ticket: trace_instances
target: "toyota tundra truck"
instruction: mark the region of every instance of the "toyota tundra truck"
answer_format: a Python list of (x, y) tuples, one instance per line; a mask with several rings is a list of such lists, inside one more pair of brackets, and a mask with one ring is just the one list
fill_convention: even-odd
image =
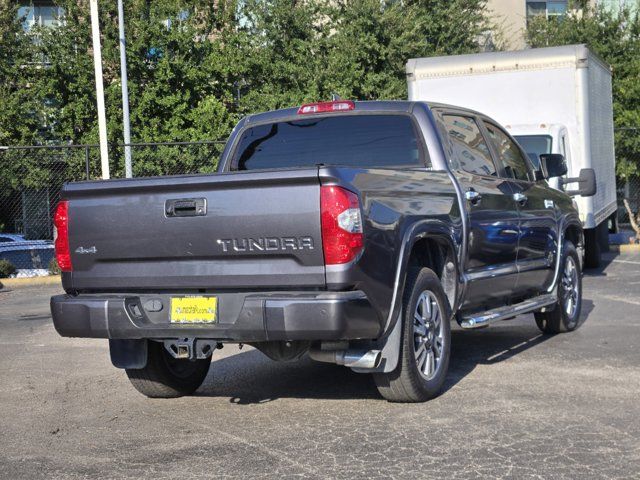
[(548, 334), (572, 331), (581, 324), (583, 230), (572, 196), (595, 194), (595, 177), (589, 168), (570, 180), (576, 189), (565, 192), (550, 188), (546, 179), (567, 174), (563, 156), (543, 153), (535, 170), (526, 153), (499, 124), (481, 113), (450, 105), (400, 101), (358, 102), (339, 100), (252, 115), (241, 120), (232, 132), (220, 160), (217, 173), (66, 183), (55, 213), (55, 248), (65, 293), (51, 298), (52, 321), (61, 336), (108, 339), (113, 366), (124, 369), (134, 387), (148, 397), (172, 397), (193, 394), (206, 378), (214, 351), (227, 343), (250, 344), (274, 360), (293, 360), (307, 354), (314, 360), (338, 364), (373, 376), (381, 396), (391, 401), (420, 402), (438, 395), (450, 363), (451, 321), (467, 330), (532, 312), (539, 329)]

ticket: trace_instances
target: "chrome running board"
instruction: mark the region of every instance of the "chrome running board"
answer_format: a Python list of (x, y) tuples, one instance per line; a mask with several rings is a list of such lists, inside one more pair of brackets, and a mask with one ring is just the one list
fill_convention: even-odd
[(557, 299), (556, 294), (545, 294), (513, 305), (500, 307), (477, 315), (463, 316), (460, 326), (465, 329), (470, 329), (483, 327), (500, 320), (504, 320), (522, 314), (531, 312), (555, 303)]

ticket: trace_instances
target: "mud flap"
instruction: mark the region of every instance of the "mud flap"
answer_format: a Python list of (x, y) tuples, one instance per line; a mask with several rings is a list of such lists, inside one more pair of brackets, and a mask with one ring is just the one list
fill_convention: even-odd
[(393, 328), (387, 336), (379, 340), (372, 343), (371, 349), (380, 349), (382, 358), (378, 367), (370, 369), (351, 368), (355, 373), (386, 373), (391, 372), (396, 369), (399, 360), (400, 348), (402, 337), (402, 310), (401, 310)]
[(111, 362), (115, 367), (123, 369), (141, 369), (145, 367), (147, 363), (148, 347), (146, 339), (132, 339), (116, 340), (110, 339), (109, 342)]

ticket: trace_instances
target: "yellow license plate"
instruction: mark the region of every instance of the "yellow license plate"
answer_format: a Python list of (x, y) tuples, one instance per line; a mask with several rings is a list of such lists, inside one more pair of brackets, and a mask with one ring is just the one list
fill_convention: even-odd
[(218, 302), (217, 297), (188, 296), (184, 297), (175, 297), (171, 298), (171, 312), (170, 319), (171, 323), (209, 323), (207, 324), (217, 323), (217, 312)]

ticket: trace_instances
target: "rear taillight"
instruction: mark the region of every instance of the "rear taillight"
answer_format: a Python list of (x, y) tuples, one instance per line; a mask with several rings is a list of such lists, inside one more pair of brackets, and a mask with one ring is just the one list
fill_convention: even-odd
[(336, 112), (354, 110), (355, 108), (355, 102), (348, 100), (336, 100), (338, 101), (325, 102), (321, 102), (301, 105), (297, 113), (300, 114), (310, 114), (321, 113)]
[(352, 192), (337, 186), (321, 186), (321, 219), (323, 250), (326, 265), (345, 264), (356, 258), (363, 248), (363, 229), (359, 203), (357, 195)]
[(70, 253), (68, 231), (68, 201), (62, 201), (57, 204), (54, 216), (54, 239), (56, 259), (59, 267), (61, 271), (72, 271), (72, 265)]

